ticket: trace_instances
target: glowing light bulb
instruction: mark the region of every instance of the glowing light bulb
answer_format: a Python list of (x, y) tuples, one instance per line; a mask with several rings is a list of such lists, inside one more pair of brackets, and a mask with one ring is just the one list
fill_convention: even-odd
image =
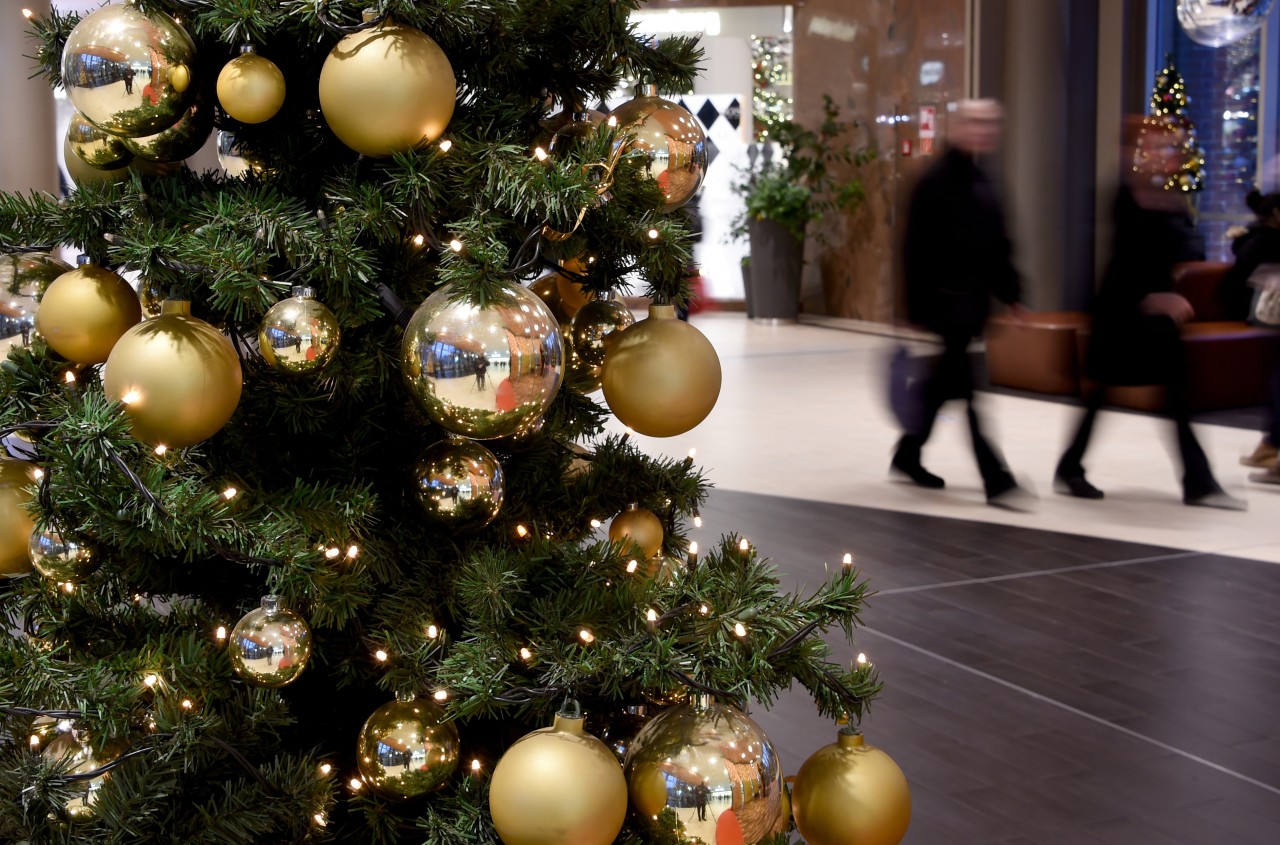
[(626, 572), (629, 574), (633, 574), (637, 571), (638, 567), (638, 561), (634, 559), (630, 559), (626, 567)]
[(145, 676), (143, 683), (149, 688), (153, 688), (158, 684), (159, 680), (158, 676), (154, 673), (150, 673)]
[(45, 474), (43, 469), (36, 467), (32, 472), (32, 478), (38, 481), (44, 478)]
[(438, 146), (441, 152), (447, 152), (453, 147), (453, 142), (449, 139), (444, 139), (439, 142)]
[(853, 556), (849, 552), (843, 555), (842, 564), (842, 569), (845, 574), (849, 573), (853, 567)]
[(228, 486), (222, 493), (223, 498), (229, 501), (233, 499), (237, 496), (239, 491), (233, 486)]
[(518, 524), (516, 527), (516, 534), (522, 539), (526, 538), (529, 534), (528, 529), (522, 524)]
[(867, 665), (868, 661), (865, 653), (860, 653), (857, 655), (856, 662), (860, 665)]
[(441, 689), (433, 692), (433, 698), (438, 702), (445, 702), (448, 698), (448, 693), (445, 689)]
[(31, 9), (27, 8), (22, 8), (21, 12), (25, 19), (30, 20), (34, 17), (34, 13)]
[(660, 235), (659, 231), (655, 228), (650, 228), (647, 233), (649, 238), (653, 240), (657, 240)]
[(181, 707), (186, 710), (192, 710), (194, 706), (193, 702), (189, 699), (183, 699), (180, 704)]
[(655, 609), (651, 608), (646, 611), (646, 620), (651, 623), (657, 623), (658, 615)]
[(424, 245), (425, 237), (420, 233), (415, 235), (412, 239), (413, 245), (420, 247)]
[[(121, 397), (121, 402), (126, 405), (130, 405), (136, 403), (141, 400), (142, 396), (141, 392), (135, 388), (128, 391)], [(74, 377), (68, 381), (74, 381)]]
[(216, 629), (215, 634), (215, 638), (220, 642), (226, 639), (227, 635), (227, 630), (225, 626), (219, 625)]
[(617, 127), (618, 121), (615, 115), (611, 115), (607, 118), (606, 123), (608, 127), (613, 128)]
[(709, 607), (705, 604), (701, 604), (699, 609), (699, 613), (705, 616), (709, 614)]
[(519, 652), (520, 658), (525, 661), (529, 661), (532, 657), (532, 651), (526, 647), (522, 647)]
[(744, 638), (747, 634), (747, 630), (743, 624), (737, 621), (734, 625), (734, 632), (737, 637)]
[(579, 637), (584, 643), (589, 644), (593, 643), (596, 639), (590, 630), (584, 628), (579, 631)]
[(540, 146), (535, 148), (534, 153), (534, 157), (540, 162), (545, 162), (548, 158), (547, 152)]
[(700, 516), (695, 515), (693, 519), (694, 526), (697, 528), (701, 528), (703, 524)]
[(160, 444), (155, 447), (154, 452), (157, 456), (164, 456), (166, 453), (168, 448), (165, 444)]
[(75, 586), (73, 582), (68, 581), (63, 584), (63, 589), (66, 593), (71, 594), (75, 592)]
[(386, 662), (389, 656), (387, 652), (383, 649), (379, 649), (375, 651), (374, 656), (379, 662)]
[(688, 458), (692, 460), (695, 458), (697, 451), (696, 447), (689, 449)]
[(436, 625), (432, 624), (427, 626), (426, 631), (426, 636), (430, 639), (434, 639), (438, 637), (439, 631)]
[(603, 523), (598, 519), (594, 519), (594, 518), (590, 521), (590, 525), (592, 529), (599, 529)]
[(471, 771), (478, 773), (481, 769), (481, 762), (477, 759), (473, 759), (471, 762)]
[(327, 822), (325, 815), (322, 813), (318, 812), (313, 815), (313, 820), (316, 825), (322, 827), (326, 826)]
[(358, 791), (363, 787), (363, 783), (360, 779), (353, 777), (348, 782), (348, 786), (353, 792)]
[(459, 239), (455, 238), (449, 242), (449, 247), (454, 251), (459, 253), (462, 251), (463, 245)]
[(29, 745), (33, 748), (38, 747), (41, 741), (39, 736), (32, 734), (29, 738)]
[(346, 557), (349, 559), (355, 559), (360, 553), (359, 547), (353, 544), (354, 545), (349, 546), (346, 552)]
[(341, 554), (341, 550), (336, 547), (331, 547), (326, 549), (325, 553), (325, 557), (330, 560), (335, 559)]

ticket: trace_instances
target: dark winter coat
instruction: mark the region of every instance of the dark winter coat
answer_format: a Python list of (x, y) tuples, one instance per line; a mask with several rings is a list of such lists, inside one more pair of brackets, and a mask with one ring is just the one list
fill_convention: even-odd
[(1280, 229), (1269, 226), (1255, 225), (1233, 241), (1232, 247), (1235, 258), (1234, 264), (1225, 275), (1222, 288), (1225, 308), (1229, 319), (1243, 320), (1249, 318), (1255, 289), (1248, 284), (1249, 279), (1260, 264), (1280, 264)]

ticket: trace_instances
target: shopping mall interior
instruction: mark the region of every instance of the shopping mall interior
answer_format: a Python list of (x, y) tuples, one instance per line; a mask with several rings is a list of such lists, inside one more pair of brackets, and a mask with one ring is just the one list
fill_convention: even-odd
[[(1127, 160), (1119, 142), (1127, 115), (1153, 114), (1153, 95), (1177, 73), (1188, 101), (1177, 116), (1195, 125), (1194, 186), (1181, 197), (1207, 263), (1175, 269), (1189, 285), (1213, 285), (1233, 260), (1231, 234), (1258, 221), (1245, 195), (1280, 191), (1280, 2), (1145, 0), (806, 0), (789, 5), (750, 0), (651, 0), (632, 16), (636, 31), (652, 38), (698, 35), (706, 55), (693, 90), (664, 92), (695, 115), (706, 138), (708, 164), (697, 201), (696, 290), (690, 321), (713, 343), (724, 373), (719, 400), (701, 425), (674, 437), (630, 436), (647, 453), (679, 460), (693, 453), (714, 487), (691, 537), (710, 546), (722, 532), (740, 532), (780, 570), (784, 587), (811, 592), (849, 553), (872, 587), (852, 644), (835, 628), (823, 634), (841, 660), (865, 659), (877, 668), (885, 687), (861, 723), (869, 741), (888, 752), (906, 774), (913, 795), (908, 845), (1274, 845), (1280, 834), (1280, 483), (1258, 482), (1268, 466), (1244, 466), (1267, 427), (1270, 373), (1279, 358), (1274, 330), (1205, 313), (1185, 326), (1195, 430), (1231, 508), (1184, 505), (1177, 443), (1157, 389), (1131, 384), (1107, 398), (1088, 457), (1089, 480), (1106, 494), (1101, 500), (1064, 495), (1054, 484), (1059, 457), (1077, 425), (1088, 378), (1082, 350), (1089, 313), (1114, 247), (1111, 202)], [(916, 182), (945, 154), (961, 100), (994, 98), (1004, 105), (1001, 148), (977, 157), (1002, 203), (1027, 316), (1011, 317), (1003, 308), (967, 350), (988, 435), (1024, 493), (1015, 502), (988, 503), (961, 403), (944, 404), (922, 460), (946, 485), (931, 490), (889, 470), (904, 424), (894, 393), (904, 357), (926, 369), (941, 347), (908, 313), (902, 247)], [(742, 183), (763, 160), (783, 154), (767, 132), (782, 120), (819, 127), (828, 100), (849, 125), (836, 141), (855, 154), (835, 175), (859, 186), (858, 203), (830, 209), (808, 226), (793, 288), (770, 276), (755, 235), (734, 229), (744, 210)], [(0, 190), (61, 192), (73, 188), (60, 143), (73, 106), (31, 75), (22, 30), (6, 5), (0, 39), (5, 125)], [(834, 731), (798, 686), (775, 702), (751, 704), (751, 715), (777, 744), (783, 771), (791, 775)], [(187, 162), (196, 170), (224, 167), (213, 140)], [(99, 0), (53, 0), (65, 12), (92, 10)], [(49, 0), (24, 0), (42, 14)]]

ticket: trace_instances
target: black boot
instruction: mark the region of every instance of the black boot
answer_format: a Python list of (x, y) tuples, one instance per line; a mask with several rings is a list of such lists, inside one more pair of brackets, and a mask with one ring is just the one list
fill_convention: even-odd
[(914, 437), (904, 436), (900, 441), (891, 462), (891, 473), (903, 475), (915, 484), (928, 489), (942, 489), (945, 485), (944, 479), (926, 470), (921, 463), (921, 446)]

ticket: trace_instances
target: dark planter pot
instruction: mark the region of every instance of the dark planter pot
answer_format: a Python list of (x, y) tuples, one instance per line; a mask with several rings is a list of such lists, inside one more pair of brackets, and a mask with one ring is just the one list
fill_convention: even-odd
[(754, 318), (754, 308), (753, 295), (751, 283), (751, 273), (749, 261), (744, 261), (740, 266), (743, 281), (744, 291), (744, 302), (748, 318)]
[(798, 313), (803, 253), (803, 241), (797, 239), (783, 226), (770, 220), (751, 220), (749, 226), (751, 261), (750, 281), (753, 318), (780, 321), (796, 321)]

